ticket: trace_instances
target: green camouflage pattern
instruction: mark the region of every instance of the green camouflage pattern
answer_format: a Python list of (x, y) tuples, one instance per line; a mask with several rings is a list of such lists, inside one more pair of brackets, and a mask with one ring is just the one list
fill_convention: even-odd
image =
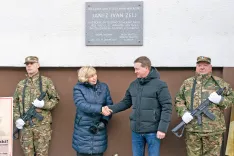
[[(34, 125), (31, 128), (27, 121), (24, 127), (21, 131), (20, 138), (21, 145), (25, 156), (34, 156), (35, 151), (37, 156), (48, 156), (49, 143), (51, 139), (51, 135), (52, 131), (50, 125), (52, 122), (52, 116), (50, 111), (58, 104), (59, 100), (59, 96), (52, 82), (52, 80), (44, 76), (41, 76), (42, 80), (42, 91), (47, 93), (44, 99), (44, 108), (37, 108), (36, 111), (41, 114), (44, 118), (41, 122), (36, 118), (32, 119)], [(24, 102), (25, 112), (29, 109), (35, 99), (39, 97), (41, 93), (39, 83), (39, 73), (38, 73), (32, 77), (27, 77), (28, 80), (26, 86)], [(13, 114), (14, 120), (20, 118), (20, 113), (23, 114), (22, 95), (25, 82), (25, 79), (18, 83), (17, 87), (14, 94), (13, 101)], [(19, 113), (19, 106), (21, 108)]]
[[(51, 79), (44, 76), (40, 76), (42, 77), (42, 88), (43, 92), (46, 92), (46, 95), (44, 99), (43, 99), (45, 103), (43, 108), (37, 108), (36, 111), (41, 114), (44, 118), (41, 122), (37, 118), (33, 118), (32, 122), (36, 125), (41, 124), (52, 123), (52, 116), (50, 111), (58, 104), (59, 100), (59, 96)], [(33, 101), (40, 96), (39, 77), (39, 73), (32, 77), (28, 77), (27, 86), (25, 92), (25, 96), (24, 101), (25, 112), (29, 109), (32, 104)], [(20, 105), (20, 110), (22, 115), (23, 113), (22, 97), (25, 80), (21, 80), (18, 84), (14, 94), (13, 101), (13, 112), (14, 120), (18, 119), (20, 116), (19, 107)], [(26, 125), (28, 124), (27, 122)]]
[(199, 56), (198, 58), (197, 56), (197, 63), (202, 62), (206, 62), (210, 64), (211, 62), (211, 58), (203, 56)]
[(20, 132), (20, 138), (21, 146), (23, 150), (25, 156), (34, 156), (34, 153), (36, 153), (36, 156), (48, 156), (49, 142), (50, 144), (52, 129), (51, 131), (51, 126), (50, 124), (46, 124), (44, 125), (29, 127), (31, 126), (25, 126)]
[[(209, 111), (215, 115), (216, 119), (213, 121), (208, 118), (203, 114), (202, 117), (202, 126), (199, 126), (196, 118), (186, 125), (186, 131), (191, 132), (208, 132), (212, 133), (216, 132), (221, 133), (219, 132), (224, 132), (226, 128), (225, 126), (225, 122), (223, 112), (224, 109), (231, 106), (233, 104), (234, 100), (234, 94), (230, 85), (220, 78), (215, 76), (211, 77), (211, 74), (197, 74), (193, 77), (189, 78), (185, 80), (180, 88), (180, 89), (176, 96), (175, 101), (175, 105), (176, 111), (181, 118), (186, 111), (190, 111), (191, 105), (191, 94), (194, 80), (196, 77), (196, 88), (194, 93), (194, 97), (193, 108), (196, 109), (202, 102), (206, 100), (211, 93), (218, 90), (220, 85), (221, 88), (226, 87), (226, 91), (225, 89), (222, 96), (224, 100), (217, 105), (213, 103), (212, 102), (209, 108)], [(218, 84), (218, 86), (213, 79), (214, 78), (215, 79)]]
[(187, 132), (185, 136), (186, 147), (187, 151), (187, 156), (219, 156), (220, 154), (221, 147), (222, 143), (222, 134), (217, 134), (211, 135), (196, 133)]
[(25, 64), (30, 62), (33, 63), (37, 63), (39, 61), (38, 57), (34, 56), (29, 56), (25, 58)]

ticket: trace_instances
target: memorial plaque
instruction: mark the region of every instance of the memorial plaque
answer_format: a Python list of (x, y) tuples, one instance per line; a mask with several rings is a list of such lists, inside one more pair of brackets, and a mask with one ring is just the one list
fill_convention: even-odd
[(132, 1), (130, 2), (86, 2), (86, 45), (137, 45), (139, 46), (143, 45), (143, 1)]

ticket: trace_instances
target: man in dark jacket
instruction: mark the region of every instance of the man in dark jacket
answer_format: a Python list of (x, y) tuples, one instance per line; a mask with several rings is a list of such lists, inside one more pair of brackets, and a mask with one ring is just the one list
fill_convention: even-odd
[(134, 62), (134, 66), (137, 79), (132, 82), (126, 92), (124, 99), (117, 104), (111, 106), (107, 106), (102, 109), (102, 113), (107, 116), (113, 113), (117, 113), (125, 110), (133, 106), (132, 111), (130, 117), (130, 122), (132, 133), (132, 146), (133, 156), (144, 156), (144, 151), (145, 143), (149, 144), (148, 145), (148, 156), (159, 156), (160, 143), (160, 139), (163, 139), (165, 136), (169, 125), (172, 111), (172, 106), (171, 97), (166, 83), (160, 80), (159, 74), (155, 68), (151, 67), (151, 62), (148, 57), (143, 56), (138, 58)]

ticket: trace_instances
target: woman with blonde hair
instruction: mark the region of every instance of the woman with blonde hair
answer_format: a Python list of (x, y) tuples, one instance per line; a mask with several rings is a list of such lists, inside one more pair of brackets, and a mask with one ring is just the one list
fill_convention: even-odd
[(73, 141), (72, 146), (76, 151), (78, 156), (103, 156), (103, 154), (107, 148), (107, 131), (106, 126), (110, 117), (103, 116), (101, 113), (103, 108), (101, 107), (111, 105), (113, 104), (107, 84), (106, 84), (97, 80), (97, 73), (95, 68), (90, 66), (83, 66), (78, 72), (78, 83), (74, 87), (73, 93), (73, 97), (76, 108), (76, 115), (74, 124)]

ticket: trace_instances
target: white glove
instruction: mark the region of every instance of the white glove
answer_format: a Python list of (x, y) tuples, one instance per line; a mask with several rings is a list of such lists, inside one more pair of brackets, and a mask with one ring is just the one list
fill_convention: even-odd
[(222, 96), (217, 94), (218, 93), (214, 92), (213, 93), (212, 92), (208, 98), (210, 101), (216, 104), (219, 104), (222, 98)]
[(38, 99), (35, 99), (32, 104), (36, 107), (38, 108), (42, 108), (44, 105), (44, 100), (39, 101)]
[(182, 119), (186, 124), (190, 122), (193, 118), (193, 117), (190, 112), (185, 112), (183, 116), (182, 115)]
[(17, 128), (19, 129), (23, 129), (23, 127), (25, 124), (25, 122), (20, 118), (18, 119), (17, 119), (15, 123)]

